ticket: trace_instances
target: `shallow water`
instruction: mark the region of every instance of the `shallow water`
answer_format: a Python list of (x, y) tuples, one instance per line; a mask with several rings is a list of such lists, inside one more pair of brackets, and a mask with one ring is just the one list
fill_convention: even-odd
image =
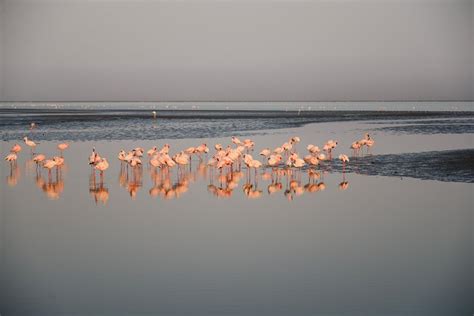
[[(401, 120), (405, 125), (408, 120), (417, 118), (420, 124), (381, 127), (380, 129), (398, 132), (425, 133), (430, 134), (441, 133), (474, 133), (474, 112), (457, 112), (369, 111), (222, 111), (211, 110), (207, 111), (172, 111), (166, 110), (158, 111), (157, 119), (153, 119), (151, 112), (140, 110), (60, 110), (16, 110), (8, 109), (0, 109), (0, 133), (3, 141), (22, 139), (25, 135), (33, 139), (81, 141), (90, 140), (149, 140), (189, 138), (191, 134), (195, 138), (229, 137), (235, 134), (242, 136), (247, 136), (269, 130), (299, 127), (311, 123), (372, 120), (381, 120), (389, 124)], [(30, 131), (29, 125), (32, 121), (40, 128)], [(439, 122), (444, 117), (443, 124)], [(432, 124), (427, 124), (432, 119)]]
[[(398, 124), (392, 119), (313, 123), (291, 128), (279, 123), (263, 129), (246, 131), (257, 144), (254, 156), (264, 147), (275, 147), (296, 134), (303, 139), (296, 147), (301, 153), (308, 142), (320, 145), (329, 138), (340, 140), (335, 156), (342, 152), (350, 154), (349, 144), (368, 130), (376, 140), (376, 145), (361, 157), (352, 157), (343, 174), (341, 164), (336, 160), (322, 164), (310, 180), (307, 171), (249, 172), (244, 167), (239, 171), (221, 173), (207, 169), (197, 158), (184, 170), (153, 170), (146, 165), (134, 171), (122, 168), (115, 158), (120, 148), (172, 144), (172, 152), (203, 142), (228, 144), (229, 137), (210, 138), (186, 132), (178, 139), (140, 140), (109, 138), (93, 141), (71, 132), (75, 140), (64, 154), (67, 164), (58, 172), (36, 171), (27, 149), (22, 151), (16, 169), (3, 162), (1, 169), (0, 247), (1, 253), (0, 311), (3, 315), (116, 314), (231, 315), (470, 315), (473, 311), (474, 282), (473, 145), (473, 132), (411, 133), (379, 129)], [(93, 146), (112, 163), (102, 182), (98, 174), (93, 181), (87, 158)], [(36, 151), (55, 154), (58, 135), (44, 140), (38, 135), (51, 128), (45, 120), (34, 132), (42, 140)], [(1, 154), (6, 153), (14, 141), (1, 141)], [(410, 124), (426, 125), (425, 119), (410, 119)], [(60, 131), (68, 131), (66, 122)]]

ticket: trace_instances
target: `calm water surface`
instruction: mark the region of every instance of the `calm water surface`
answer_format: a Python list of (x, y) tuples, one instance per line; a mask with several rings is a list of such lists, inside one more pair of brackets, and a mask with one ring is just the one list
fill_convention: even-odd
[[(469, 115), (372, 117), (367, 121), (346, 112), (343, 117), (329, 116), (330, 120), (315, 118), (290, 126), (284, 117), (274, 117), (263, 123), (253, 123), (247, 118), (232, 118), (221, 135), (214, 131), (213, 118), (182, 118), (149, 122), (149, 118), (82, 120), (49, 121), (44, 116), (37, 130), (30, 132), (24, 122), (10, 125), (3, 119), (0, 125), (2, 133), (1, 152), (4, 156), (19, 137), (27, 133), (41, 142), (36, 151), (52, 155), (59, 140), (67, 140), (72, 144), (65, 153), (66, 165), (59, 173), (38, 172), (24, 147), (16, 169), (2, 162), (1, 174), (0, 249), (0, 314), (5, 315), (134, 315), (138, 314), (193, 315), (471, 315), (474, 311), (473, 157), (473, 118)], [(326, 162), (318, 168), (319, 176), (309, 179), (307, 171), (273, 174), (270, 169), (249, 174), (245, 168), (221, 175), (210, 170), (196, 158), (186, 170), (153, 170), (147, 166), (135, 171), (123, 169), (115, 158), (119, 150), (170, 143), (173, 151), (203, 142), (228, 144), (231, 134), (251, 137), (257, 143), (254, 157), (264, 147), (275, 147), (296, 134), (303, 139), (296, 149), (303, 153), (308, 142), (320, 145), (329, 138), (340, 140), (336, 153), (350, 153), (349, 144), (364, 134), (369, 131), (377, 142), (371, 153), (352, 159), (344, 174), (338, 161)], [(92, 176), (86, 160), (93, 146), (112, 163), (103, 180)], [(137, 136), (113, 136), (146, 131), (155, 124), (161, 130), (163, 124), (177, 128), (179, 138), (157, 133), (155, 138), (136, 140)], [(133, 122), (145, 123), (133, 128)], [(96, 126), (92, 132), (85, 126)]]

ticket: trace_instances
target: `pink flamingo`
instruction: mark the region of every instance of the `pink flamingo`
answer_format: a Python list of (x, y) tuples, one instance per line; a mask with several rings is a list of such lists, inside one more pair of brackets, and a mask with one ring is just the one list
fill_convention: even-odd
[(67, 149), (69, 146), (69, 144), (67, 143), (61, 143), (57, 145), (57, 147), (60, 152), (61, 156), (63, 156), (63, 151)]

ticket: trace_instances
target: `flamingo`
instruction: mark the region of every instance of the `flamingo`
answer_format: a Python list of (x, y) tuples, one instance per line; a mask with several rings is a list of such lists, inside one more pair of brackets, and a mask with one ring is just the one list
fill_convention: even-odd
[(318, 158), (310, 154), (310, 155), (305, 156), (304, 159), (305, 162), (310, 165), (315, 166), (319, 164)]
[(69, 144), (67, 143), (61, 143), (57, 145), (57, 147), (60, 152), (61, 156), (63, 155), (63, 151), (67, 149), (69, 146)]
[(130, 162), (129, 162), (131, 167), (135, 167), (143, 164), (142, 163), (142, 162), (138, 156), (135, 156), (131, 158)]
[(271, 156), (267, 158), (267, 164), (272, 167), (277, 167), (280, 163), (283, 158), (282, 157), (280, 154), (275, 154), (277, 155), (269, 155)]
[(188, 165), (190, 161), (190, 156), (186, 153), (182, 151), (183, 152), (181, 152), (177, 154), (173, 157), (174, 162), (176, 162), (180, 167), (183, 166)]
[(348, 156), (344, 154), (340, 154), (338, 158), (339, 158), (340, 161), (341, 159), (343, 166), (343, 172), (345, 172), (345, 167), (347, 162), (348, 164), (349, 160)]
[(353, 155), (356, 156), (361, 147), (361, 145), (360, 141), (356, 141), (352, 143), (350, 147), (353, 151)]
[(264, 159), (268, 157), (269, 155), (270, 157), (271, 151), (269, 148), (266, 148), (262, 150), (259, 154), (259, 155), (263, 156)]
[(18, 144), (16, 144), (12, 146), (10, 150), (10, 152), (17, 154), (22, 150), (21, 146)]
[(325, 145), (324, 144), (323, 150), (326, 151), (329, 157), (329, 159), (332, 159), (332, 152), (337, 146), (338, 142), (333, 140), (328, 140)]
[(281, 147), (276, 147), (273, 151), (274, 154), (279, 154), (281, 155), (284, 151), (285, 150)]
[(100, 176), (101, 180), (103, 179), (103, 175), (104, 171), (108, 169), (109, 168), (109, 164), (106, 158), (101, 158), (101, 160), (95, 165), (95, 169), (100, 171)]
[(266, 148), (262, 150), (259, 154), (265, 157), (267, 157), (271, 154), (271, 150), (268, 148)]
[(52, 169), (57, 166), (56, 161), (55, 161), (52, 159), (49, 159), (45, 160), (43, 164), (43, 168), (48, 169), (48, 173), (50, 177), (51, 175), (51, 169)]
[(244, 143), (237, 138), (238, 137), (232, 136), (231, 139), (232, 143), (234, 143), (234, 144), (239, 146), (240, 145), (244, 145)]
[(8, 154), (5, 158), (5, 162), (6, 161), (10, 162), (11, 165), (16, 163), (17, 159), (17, 154), (16, 154), (12, 152), (13, 153)]
[(150, 150), (147, 151), (147, 155), (150, 157), (152, 156), (158, 151), (157, 146), (153, 146)]
[(305, 161), (303, 159), (299, 158), (297, 154), (296, 153), (292, 153), (289, 157), (286, 163), (287, 166), (292, 167), (300, 168), (304, 166), (305, 165)]
[(293, 146), (293, 149), (296, 150), (296, 144), (300, 142), (300, 137), (296, 136), (292, 137), (290, 140), (290, 144), (294, 145)]
[(170, 149), (170, 145), (169, 144), (165, 144), (161, 150), (158, 152), (161, 154), (168, 154)]
[(54, 156), (52, 160), (54, 161), (57, 167), (59, 167), (63, 165), (64, 165), (64, 161), (65, 161), (63, 157), (55, 156)]
[(33, 153), (33, 148), (34, 148), (38, 145), (33, 141), (29, 140), (28, 137), (25, 136), (23, 139), (26, 145), (30, 147), (31, 153)]
[(122, 149), (121, 149), (117, 157), (121, 162), (122, 163), (126, 161), (126, 154), (124, 150)]
[(138, 147), (133, 150), (134, 151), (134, 155), (138, 157), (142, 157), (144, 153), (144, 149), (140, 147)]
[(307, 146), (307, 150), (308, 150), (310, 154), (315, 155), (319, 153), (320, 151), (319, 147), (312, 144), (310, 144)]
[(98, 154), (95, 149), (95, 147), (93, 147), (91, 155), (89, 157), (89, 165), (93, 166), (100, 162), (101, 158)]
[(371, 147), (374, 146), (375, 142), (373, 139), (368, 139), (366, 143), (367, 148), (367, 152), (369, 152)]
[(37, 165), (37, 166), (42, 163), (46, 159), (45, 155), (41, 154), (36, 155), (33, 159), (33, 160)]
[(202, 161), (202, 156), (201, 156), (204, 152), (206, 155), (209, 151), (209, 149), (206, 143), (202, 143), (202, 144), (196, 147), (195, 150), (198, 155), (200, 161)]
[(290, 142), (286, 142), (280, 147), (284, 150), (283, 151), (287, 152), (291, 151), (291, 150), (293, 146)]
[(244, 156), (244, 162), (249, 170), (253, 168), (255, 169), (255, 176), (257, 173), (257, 169), (261, 167), (262, 167), (262, 163), (260, 161), (253, 159), (251, 155), (247, 154), (245, 155)]
[(249, 139), (245, 139), (244, 142), (243, 146), (244, 146), (247, 151), (251, 150), (255, 146), (255, 142)]

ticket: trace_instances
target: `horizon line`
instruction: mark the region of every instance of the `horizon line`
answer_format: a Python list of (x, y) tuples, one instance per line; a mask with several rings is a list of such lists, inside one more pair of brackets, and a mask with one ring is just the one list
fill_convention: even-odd
[(182, 101), (172, 100), (174, 101), (166, 100), (160, 100), (162, 101), (154, 100), (147, 101), (141, 100), (132, 100), (128, 101), (120, 100), (54, 100), (18, 100), (20, 101), (12, 100), (0, 100), (0, 103), (17, 103), (24, 102), (22, 103), (34, 102), (39, 103), (44, 102), (71, 103), (88, 102), (103, 103), (107, 102), (124, 103), (136, 102), (145, 103), (212, 103), (217, 103), (221, 102), (230, 103), (312, 103), (335, 102), (345, 102), (349, 103), (354, 102), (385, 102), (389, 103), (400, 102), (474, 102), (474, 100), (349, 100), (320, 100), (322, 101), (314, 100), (310, 100), (302, 101), (304, 100), (288, 101), (276, 101), (272, 100), (264, 101), (254, 101), (250, 100), (238, 101), (233, 100), (233, 101), (218, 100), (212, 101), (200, 101), (192, 100), (190, 101), (186, 100)]

